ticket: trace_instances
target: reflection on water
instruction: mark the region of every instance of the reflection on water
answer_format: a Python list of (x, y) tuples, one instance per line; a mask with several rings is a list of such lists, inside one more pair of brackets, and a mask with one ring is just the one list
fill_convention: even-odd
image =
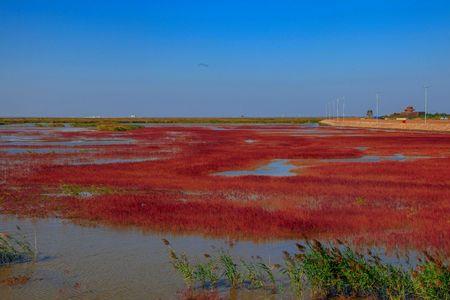
[[(169, 234), (158, 234), (131, 228), (81, 226), (55, 219), (20, 219), (10, 216), (0, 215), (0, 232), (17, 232), (16, 226), (19, 225), (26, 238), (34, 246), (35, 239), (38, 252), (37, 261), (0, 267), (0, 282), (14, 276), (26, 276), (31, 278), (24, 285), (10, 286), (0, 285), (0, 299), (64, 299), (71, 298), (94, 299), (177, 299), (184, 288), (184, 284), (180, 276), (173, 270), (168, 257), (166, 248), (160, 240), (166, 237), (178, 253), (185, 252), (190, 259), (202, 259), (204, 253), (214, 254), (220, 249), (227, 249), (237, 262), (241, 258), (249, 261), (252, 256), (259, 256), (269, 264), (282, 263), (282, 251), (296, 252), (295, 241), (290, 240), (259, 243), (244, 241), (231, 241), (194, 236), (176, 236)], [(254, 291), (243, 289), (234, 291), (222, 286), (218, 289), (222, 296), (237, 295), (232, 299), (290, 299), (288, 289), (281, 295), (271, 295), (269, 291)], [(381, 255), (381, 260), (391, 263), (414, 267), (418, 257), (412, 251), (407, 260), (393, 256)], [(380, 249), (371, 248), (374, 253), (379, 253)]]
[(75, 140), (61, 136), (61, 133), (66, 132), (70, 132), (91, 131), (92, 129), (85, 128), (63, 127), (52, 128), (42, 127), (36, 127), (29, 124), (27, 126), (21, 125), (8, 125), (1, 128), (0, 141), (1, 145), (13, 148), (17, 148), (23, 146), (92, 146), (111, 145), (132, 144), (136, 142), (135, 140), (123, 138), (119, 136), (108, 138), (102, 138), (98, 137), (94, 138), (84, 138)]
[[(235, 170), (219, 172), (215, 173), (215, 175), (226, 176), (247, 176), (251, 175), (258, 176), (278, 176), (282, 177), (287, 176), (294, 176), (298, 174), (292, 171), (301, 167), (293, 165), (289, 160), (283, 159), (278, 159), (270, 162), (253, 170)], [(404, 161), (418, 159), (429, 158), (425, 156), (408, 156), (401, 154), (395, 154), (389, 156), (365, 155), (360, 157), (352, 158), (319, 159), (320, 162), (337, 163), (370, 163), (388, 161)], [(314, 161), (311, 158), (310, 161)]]
[[(58, 219), (41, 219), (34, 221), (6, 216), (1, 216), (0, 221), (0, 232), (17, 232), (16, 225), (20, 226), (30, 242), (33, 244), (35, 232), (37, 237), (37, 246), (39, 254), (37, 262), (12, 265), (0, 268), (0, 281), (12, 276), (31, 276), (30, 280), (25, 285), (12, 287), (0, 286), (0, 299), (64, 299), (73, 297), (87, 299), (177, 299), (177, 291), (181, 291), (184, 285), (179, 275), (174, 272), (169, 262), (166, 249), (160, 239), (164, 237), (169, 240), (175, 249), (186, 252), (190, 257), (200, 257), (213, 246), (218, 249), (228, 247), (226, 241), (192, 236), (185, 237), (147, 233), (134, 229), (117, 229), (101, 227), (85, 227), (64, 222)], [(248, 259), (253, 255), (258, 255), (273, 262), (281, 261), (282, 250), (295, 250), (294, 243), (289, 241), (275, 243), (255, 244), (251, 242), (239, 242), (230, 250), (233, 255)]]
[(249, 175), (266, 176), (294, 176), (297, 174), (293, 170), (297, 167), (291, 164), (289, 160), (283, 159), (277, 159), (279, 160), (274, 160), (269, 163), (265, 165), (261, 166), (254, 170), (239, 170), (227, 171), (215, 173), (216, 175), (227, 176), (245, 176)]
[[(58, 219), (42, 219), (34, 221), (0, 215), (0, 231), (16, 232), (16, 224), (21, 226), (29, 241), (33, 243), (35, 234), (37, 238), (38, 261), (30, 263), (18, 264), (0, 268), (0, 280), (14, 276), (30, 276), (30, 280), (22, 286), (10, 287), (0, 286), (0, 299), (52, 299), (57, 298), (110, 299), (173, 299), (184, 286), (182, 280), (172, 269), (167, 257), (166, 249), (161, 242), (162, 237), (169, 239), (177, 251), (185, 251), (189, 257), (200, 257), (213, 246), (217, 248), (229, 248), (226, 240), (210, 239), (198, 236), (175, 236), (168, 234), (163, 235), (145, 232), (135, 229), (116, 229), (101, 227), (85, 227), (63, 222)], [(53, 150), (59, 148), (47, 146), (84, 146), (134, 143), (134, 140), (116, 138), (108, 139), (58, 140), (46, 141), (42, 136), (0, 135), (0, 143), (19, 154), (24, 148), (9, 146), (14, 145), (44, 145)], [(295, 251), (295, 246), (293, 240), (269, 243), (257, 244), (250, 242), (237, 242), (230, 251), (236, 257), (249, 258), (254, 255), (259, 255), (266, 261), (273, 263), (281, 262), (282, 250)], [(216, 173), (216, 175), (231, 176), (260, 175), (265, 176), (293, 176), (295, 167), (286, 159), (279, 159), (253, 170), (238, 170)], [(390, 156), (363, 156), (359, 158), (335, 159), (324, 160), (328, 162), (357, 162), (404, 161), (409, 159), (420, 158), (399, 154)], [(90, 162), (83, 161), (73, 162), (79, 164), (93, 164), (129, 162), (137, 162), (153, 158), (93, 158)], [(282, 133), (305, 135), (321, 133), (327, 134), (336, 133), (306, 125), (295, 130), (285, 129)], [(241, 292), (239, 299), (246, 297), (250, 299), (256, 298), (254, 292)], [(246, 139), (246, 143), (255, 144), (258, 140)], [(214, 130), (230, 130), (229, 127), (218, 127)], [(89, 192), (83, 192), (80, 197), (90, 197)], [(274, 134), (275, 128), (272, 132), (265, 130), (260, 133)], [(54, 132), (61, 129), (52, 129), (47, 132)], [(77, 148), (59, 149), (65, 151)], [(36, 148), (32, 151), (45, 151)], [(41, 133), (47, 129), (38, 129)], [(361, 146), (360, 151), (367, 150)], [(350, 130), (343, 133), (351, 134)]]

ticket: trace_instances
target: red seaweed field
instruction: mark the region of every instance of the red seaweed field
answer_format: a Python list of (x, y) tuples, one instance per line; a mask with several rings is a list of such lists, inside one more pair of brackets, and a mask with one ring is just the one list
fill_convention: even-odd
[(106, 132), (86, 129), (64, 128), (42, 128), (30, 126), (5, 126), (0, 129), (0, 207), (2, 213), (36, 217), (56, 217), (73, 220), (124, 226), (138, 226), (152, 231), (258, 241), (309, 238), (328, 239), (341, 238), (359, 244), (422, 250), (434, 249), (450, 253), (450, 138), (448, 134), (287, 125), (230, 125), (200, 126), (180, 125), (176, 126), (152, 126), (125, 132)]

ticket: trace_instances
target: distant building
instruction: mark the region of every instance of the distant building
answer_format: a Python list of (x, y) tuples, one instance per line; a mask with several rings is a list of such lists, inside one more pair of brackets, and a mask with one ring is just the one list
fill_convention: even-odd
[(389, 117), (392, 118), (409, 119), (421, 117), (425, 115), (425, 113), (420, 111), (416, 111), (414, 107), (412, 106), (407, 106), (404, 110), (403, 112), (399, 112), (391, 114)]
[(372, 110), (368, 110), (366, 114), (366, 118), (371, 119), (373, 118), (373, 111)]
[(412, 106), (407, 106), (404, 110), (404, 111), (398, 114), (399, 116), (409, 118), (413, 118), (417, 117), (422, 116), (426, 113), (423, 112), (415, 111), (415, 108)]

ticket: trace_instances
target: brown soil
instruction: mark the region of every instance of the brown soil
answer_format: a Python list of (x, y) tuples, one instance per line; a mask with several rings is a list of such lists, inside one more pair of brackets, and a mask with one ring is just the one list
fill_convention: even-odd
[(369, 119), (349, 118), (344, 119), (336, 120), (331, 119), (323, 120), (320, 123), (333, 126), (352, 127), (369, 128), (392, 129), (406, 130), (421, 131), (431, 131), (450, 132), (450, 120), (428, 120), (426, 124), (423, 119), (401, 121), (403, 120), (381, 120)]

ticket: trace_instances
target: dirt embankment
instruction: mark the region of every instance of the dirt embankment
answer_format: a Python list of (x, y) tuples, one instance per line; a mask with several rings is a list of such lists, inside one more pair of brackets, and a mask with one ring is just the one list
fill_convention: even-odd
[(369, 128), (392, 129), (404, 130), (425, 131), (429, 131), (450, 132), (450, 120), (428, 120), (426, 124), (423, 120), (387, 120), (364, 119), (354, 118), (347, 118), (343, 120), (328, 119), (324, 120), (323, 119), (320, 123), (333, 126), (352, 127)]

